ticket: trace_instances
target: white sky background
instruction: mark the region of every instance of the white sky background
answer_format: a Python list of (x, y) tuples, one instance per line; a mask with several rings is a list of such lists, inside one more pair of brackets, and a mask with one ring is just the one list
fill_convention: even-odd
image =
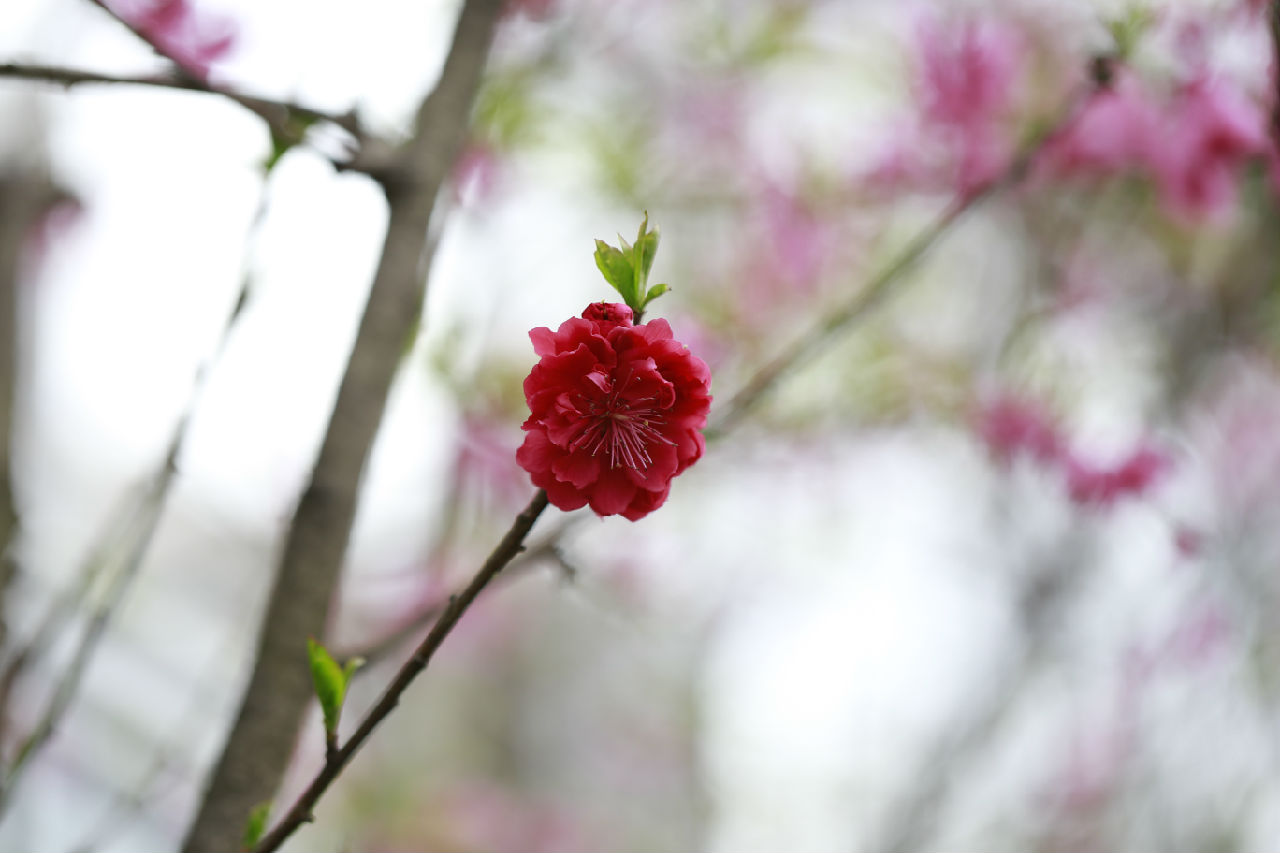
[[(722, 447), (680, 481), (667, 508), (638, 525), (609, 522), (583, 548), (662, 547), (652, 582), (669, 600), (673, 620), (722, 613), (701, 687), (706, 711), (702, 756), (713, 798), (712, 850), (836, 850), (873, 837), (869, 821), (913, 772), (913, 755), (984, 676), (1008, 662), (1011, 613), (1002, 573), (1039, 543), (1016, 549), (998, 538), (997, 481), (974, 443), (954, 433), (922, 428), (855, 441), (837, 436), (821, 465), (785, 454), (744, 464)], [(88, 841), (114, 806), (78, 774), (91, 763), (126, 779), (143, 775), (151, 759), (83, 708), (115, 708), (124, 724), (166, 741), (195, 732), (206, 764), (237, 692), (205, 679), (235, 673), (249, 646), (274, 544), (311, 463), (379, 248), (386, 213), (374, 187), (304, 152), (292, 154), (271, 179), (267, 222), (252, 251), (256, 281), (248, 313), (206, 387), (168, 514), (145, 570), (61, 735), (31, 772), (0, 832), (0, 848), (58, 850)], [(35, 101), (47, 127), (55, 175), (82, 196), (86, 214), (53, 251), (31, 294), (30, 364), (20, 440), (30, 602), (71, 574), (110, 507), (155, 466), (200, 362), (210, 353), (237, 288), (260, 187), (256, 164), (266, 153), (266, 133), (256, 119), (214, 98), (146, 90), (85, 88), (60, 96), (28, 84), (1, 82), (0, 116)], [(363, 3), (210, 1), (199, 6), (230, 12), (240, 25), (239, 49), (216, 76), (250, 90), (333, 110), (357, 105), (376, 130), (402, 127), (441, 60), (455, 4), (385, 0)], [(549, 176), (523, 184), (484, 218), (465, 211), (451, 222), (432, 275), (429, 329), (476, 317), (510, 332), (517, 349), (528, 327), (558, 322), (600, 294), (589, 261), (590, 240), (633, 228), (632, 213), (606, 210)], [(442, 477), (457, 426), (445, 394), (419, 365), (401, 376), (373, 460), (351, 561), (357, 572), (397, 571), (419, 543), (438, 496), (422, 486)], [(5, 0), (0, 16), (0, 55), (125, 73), (150, 67), (149, 52), (103, 15), (78, 0)], [(1121, 516), (1124, 570), (1136, 590), (1153, 586), (1173, 559), (1153, 509)], [(157, 809), (163, 820), (113, 827), (104, 850), (172, 847), (195, 795), (185, 778)], [(1022, 511), (1050, 541), (1066, 510), (1030, 485)], [(526, 265), (526, 288), (496, 293), (496, 268), (515, 255)], [(0, 152), (29, 144), (28, 129), (0, 121)], [(1099, 399), (1129, 399), (1137, 387), (1119, 370)], [(1120, 631), (1128, 613), (1101, 613), (1099, 631)], [(1107, 404), (1102, 423), (1133, 416)]]

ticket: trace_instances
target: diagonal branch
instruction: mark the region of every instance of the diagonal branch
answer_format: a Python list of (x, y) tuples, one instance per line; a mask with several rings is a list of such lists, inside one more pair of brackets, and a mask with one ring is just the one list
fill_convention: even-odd
[(291, 754), (298, 726), (313, 694), (304, 639), (323, 636), (331, 599), (345, 553), (356, 508), (358, 485), (407, 339), (421, 315), (426, 286), (423, 262), (437, 195), (463, 143), (471, 109), (502, 4), (499, 0), (470, 0), (463, 7), (438, 84), (417, 112), (414, 135), (379, 176), (388, 197), (389, 219), (382, 256), (309, 485), (303, 492), (285, 541), (264, 616), (252, 673), (241, 706), (184, 846), (187, 851), (235, 849), (241, 841), (240, 830), (252, 807), (276, 793)]
[(275, 827), (254, 847), (254, 853), (269, 853), (275, 850), (304, 823), (312, 820), (312, 811), (323, 795), (378, 725), (390, 714), (414, 679), (424, 671), (444, 640), (483, 590), (522, 549), (524, 540), (539, 516), (548, 505), (548, 495), (539, 489), (529, 504), (516, 518), (511, 527), (467, 586), (451, 597), (430, 631), (362, 720), (348, 741), (327, 757), (324, 766)]

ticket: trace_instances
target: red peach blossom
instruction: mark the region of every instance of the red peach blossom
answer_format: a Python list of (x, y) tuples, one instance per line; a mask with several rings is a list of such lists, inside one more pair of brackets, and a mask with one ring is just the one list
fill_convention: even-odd
[(602, 302), (589, 305), (581, 317), (565, 321), (557, 331), (536, 327), (529, 334), (540, 359), (523, 384), (531, 414), (522, 427), (528, 433), (516, 459), (557, 508), (570, 511), (589, 504), (599, 516), (619, 514), (634, 521), (653, 511), (667, 499), (671, 480), (701, 457), (705, 444), (700, 431), (705, 425), (710, 402), (708, 367), (675, 339), (666, 320), (658, 319), (634, 326), (629, 306)]

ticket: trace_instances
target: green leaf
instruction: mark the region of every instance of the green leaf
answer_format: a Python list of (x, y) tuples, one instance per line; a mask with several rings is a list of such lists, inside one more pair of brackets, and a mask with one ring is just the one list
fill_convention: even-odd
[(649, 231), (647, 213), (646, 212), (632, 251), (635, 276), (636, 294), (643, 294), (647, 283), (647, 279), (655, 257), (658, 245), (659, 235), (657, 230)]
[(670, 289), (664, 283), (648, 289), (647, 280), (655, 258), (659, 242), (659, 233), (657, 228), (650, 230), (646, 211), (634, 244), (629, 243), (619, 235), (619, 248), (597, 239), (595, 257), (598, 268), (635, 314), (638, 321), (648, 303)]
[(635, 310), (638, 293), (635, 289), (635, 274), (629, 254), (600, 240), (596, 240), (595, 260), (597, 265), (607, 282), (617, 290), (627, 304)]
[(645, 305), (662, 295), (670, 291), (670, 286), (664, 283), (658, 284), (649, 289), (644, 300)]
[(315, 691), (323, 712), (326, 734), (331, 736), (336, 733), (346, 689), (346, 677), (343, 670), (324, 647), (313, 639), (308, 639), (308, 652)]
[(255, 806), (251, 811), (246, 822), (242, 838), (242, 849), (251, 850), (256, 847), (265, 831), (272, 803), (268, 801), (264, 801)]

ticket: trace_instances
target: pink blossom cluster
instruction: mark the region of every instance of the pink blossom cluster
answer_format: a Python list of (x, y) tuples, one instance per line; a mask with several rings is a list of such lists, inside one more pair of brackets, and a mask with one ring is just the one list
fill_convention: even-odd
[[(1041, 175), (1056, 179), (1085, 176), (1107, 178), (1126, 173), (1146, 175), (1156, 185), (1163, 208), (1180, 219), (1197, 220), (1219, 216), (1234, 204), (1243, 167), (1253, 160), (1270, 162), (1273, 181), (1280, 192), (1280, 156), (1267, 133), (1266, 106), (1248, 95), (1242, 84), (1213, 74), (1205, 63), (1196, 63), (1195, 71), (1169, 94), (1161, 94), (1122, 67), (1110, 83), (1093, 94), (1069, 126), (1048, 145), (1037, 165)], [(991, 20), (973, 20), (947, 26), (929, 20), (919, 28), (918, 126), (901, 138), (877, 171), (880, 182), (934, 185), (942, 179), (963, 194), (973, 193), (1000, 176), (1012, 161), (1019, 79), (1026, 75), (1026, 37), (1010, 24)]]
[(1171, 98), (1161, 102), (1132, 75), (1123, 73), (1110, 88), (1095, 95), (1065, 132), (1050, 145), (1042, 162), (1045, 170), (1057, 177), (1080, 176), (1109, 177), (1128, 171), (1151, 177), (1167, 210), (1187, 220), (1219, 216), (1234, 204), (1242, 168), (1252, 161), (1274, 156), (1266, 132), (1265, 109), (1228, 81), (1203, 74), (1180, 87)]
[(1012, 27), (993, 21), (968, 21), (954, 27), (927, 20), (919, 28), (920, 71), (918, 85), (922, 111), (919, 139), (903, 146), (905, 158), (895, 158), (894, 168), (903, 175), (930, 172), (910, 150), (918, 150), (918, 142), (941, 140), (950, 153), (952, 180), (961, 192), (972, 192), (996, 177), (1007, 165), (1012, 152), (1006, 125), (1014, 106), (1015, 84), (1021, 72), (1023, 49), (1019, 35)]
[(1070, 444), (1059, 428), (1039, 405), (1011, 397), (1000, 397), (982, 407), (977, 416), (977, 432), (993, 455), (1004, 465), (1019, 457), (1028, 457), (1062, 475), (1069, 498), (1077, 505), (1107, 507), (1121, 499), (1145, 495), (1169, 469), (1171, 462), (1167, 455), (1148, 444), (1140, 444), (1120, 459), (1109, 465), (1102, 465), (1088, 460)]

